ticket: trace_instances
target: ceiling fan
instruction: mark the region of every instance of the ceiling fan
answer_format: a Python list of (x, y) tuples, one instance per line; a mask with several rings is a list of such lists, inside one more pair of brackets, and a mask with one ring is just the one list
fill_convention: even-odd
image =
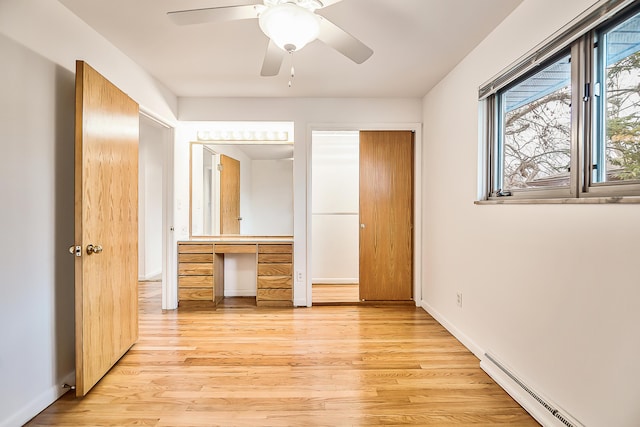
[(175, 24), (182, 25), (223, 22), (227, 21), (251, 19), (258, 19), (260, 28), (269, 38), (269, 42), (261, 70), (261, 76), (274, 76), (279, 73), (285, 54), (292, 53), (301, 49), (307, 44), (317, 39), (322, 41), (358, 64), (363, 63), (373, 54), (373, 50), (353, 36), (324, 17), (315, 13), (315, 11), (336, 3), (342, 0), (263, 0), (263, 4), (244, 4), (232, 6), (174, 11), (166, 13)]

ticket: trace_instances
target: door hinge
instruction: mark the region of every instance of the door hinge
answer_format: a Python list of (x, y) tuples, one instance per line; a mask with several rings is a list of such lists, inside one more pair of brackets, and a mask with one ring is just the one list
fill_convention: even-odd
[(222, 164), (218, 164), (217, 166), (217, 170), (220, 171), (224, 170), (223, 169), (223, 165)]

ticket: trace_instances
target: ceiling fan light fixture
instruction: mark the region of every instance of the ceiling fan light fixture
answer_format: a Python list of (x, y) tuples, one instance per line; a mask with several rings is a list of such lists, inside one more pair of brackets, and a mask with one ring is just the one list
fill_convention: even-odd
[(291, 52), (299, 50), (318, 37), (320, 25), (320, 17), (311, 11), (296, 4), (292, 3), (283, 3), (275, 6), (269, 7), (259, 15), (259, 25), (262, 31), (279, 47), (287, 52)]

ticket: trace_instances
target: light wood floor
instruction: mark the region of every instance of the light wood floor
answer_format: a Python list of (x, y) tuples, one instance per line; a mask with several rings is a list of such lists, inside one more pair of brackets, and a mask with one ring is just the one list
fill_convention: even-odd
[(313, 284), (312, 289), (312, 304), (341, 303), (360, 303), (359, 294), (359, 286), (356, 284), (346, 284), (342, 285), (330, 284)]
[(84, 399), (77, 399), (69, 392), (27, 425), (84, 426), (349, 426), (372, 425), (508, 425), (527, 426), (538, 424), (479, 368), (479, 361), (423, 310), (409, 306), (328, 306), (290, 309), (274, 309), (236, 306), (212, 312), (206, 304), (181, 305), (180, 310), (163, 312), (160, 308), (160, 283), (141, 283), (140, 340)]

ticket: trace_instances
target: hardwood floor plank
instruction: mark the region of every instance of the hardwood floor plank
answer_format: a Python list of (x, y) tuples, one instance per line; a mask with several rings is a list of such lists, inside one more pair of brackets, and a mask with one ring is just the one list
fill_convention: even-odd
[(351, 426), (408, 425), (494, 426), (499, 425), (534, 426), (538, 424), (478, 367), (480, 361), (423, 310), (410, 306), (328, 306), (292, 309), (247, 307), (212, 310), (210, 304), (195, 302), (172, 312), (160, 309), (160, 283), (146, 282), (140, 284), (140, 339), (134, 346), (85, 398), (79, 399), (68, 393), (32, 420), (29, 426), (253, 426)]
[(312, 296), (313, 304), (335, 304), (356, 303), (360, 303), (359, 292), (359, 284), (320, 284), (314, 283), (312, 286)]

